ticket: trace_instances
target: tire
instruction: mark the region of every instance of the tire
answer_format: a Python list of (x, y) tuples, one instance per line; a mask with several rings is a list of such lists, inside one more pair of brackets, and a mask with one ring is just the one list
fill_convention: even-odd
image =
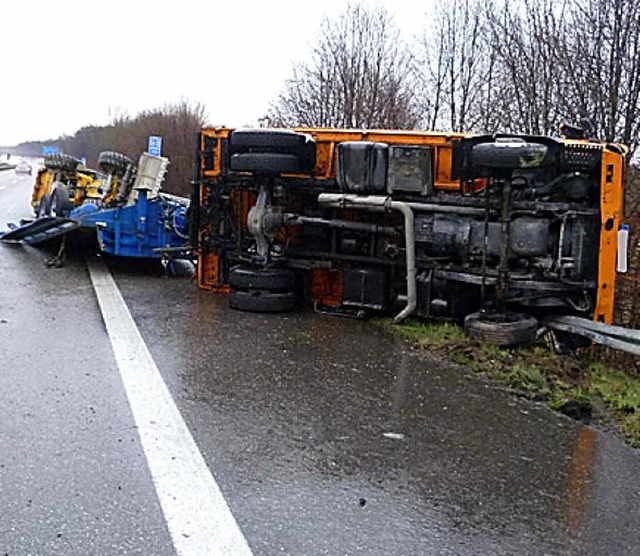
[(471, 152), (471, 160), (474, 168), (502, 169), (525, 168), (536, 168), (541, 166), (548, 160), (547, 153), (547, 147), (543, 144), (531, 142), (517, 142), (517, 139), (510, 143), (508, 140), (502, 141), (498, 140), (494, 142), (479, 143), (473, 146)]
[(510, 312), (506, 314), (494, 315), (476, 312), (468, 315), (464, 321), (464, 328), (468, 335), (478, 340), (502, 347), (514, 347), (529, 344), (535, 339), (538, 323), (536, 319), (528, 315)]
[(230, 269), (228, 280), (229, 284), (233, 289), (246, 290), (261, 290), (282, 291), (289, 292), (294, 290), (296, 285), (295, 274), (291, 269), (256, 269), (248, 267), (237, 266)]
[(231, 156), (230, 165), (231, 170), (245, 172), (257, 172), (278, 174), (279, 173), (295, 173), (301, 170), (300, 160), (296, 155), (276, 153), (239, 153)]
[(45, 167), (50, 170), (58, 170), (72, 173), (76, 171), (79, 164), (80, 164), (80, 160), (72, 156), (61, 153), (47, 156), (44, 163)]
[(103, 172), (109, 174), (124, 174), (130, 164), (132, 164), (132, 160), (125, 155), (117, 152), (109, 151), (100, 152), (98, 159), (98, 165)]
[(37, 218), (43, 218), (51, 215), (51, 196), (48, 194), (44, 194), (40, 199), (35, 209), (35, 213)]
[(293, 309), (296, 304), (296, 295), (292, 292), (275, 292), (259, 290), (254, 290), (246, 291), (242, 290), (234, 291), (229, 292), (229, 304), (231, 308), (242, 311), (266, 313), (285, 312)]
[(52, 170), (56, 170), (60, 169), (59, 166), (59, 160), (57, 155), (50, 155), (45, 157), (44, 161), (44, 165), (46, 169)]
[(241, 151), (258, 150), (261, 152), (283, 152), (283, 149), (292, 154), (309, 140), (309, 136), (289, 130), (259, 129), (242, 129), (231, 132), (229, 137), (230, 145), (230, 149), (232, 153)]
[(51, 200), (51, 208), (50, 212), (57, 217), (67, 216), (74, 207), (74, 203), (70, 199), (70, 195), (66, 186), (59, 184), (54, 191)]

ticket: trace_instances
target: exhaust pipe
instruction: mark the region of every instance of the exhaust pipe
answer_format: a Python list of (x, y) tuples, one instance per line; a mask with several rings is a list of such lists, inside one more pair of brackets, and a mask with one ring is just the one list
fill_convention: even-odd
[(365, 210), (380, 211), (396, 210), (402, 213), (404, 218), (405, 236), (407, 296), (406, 305), (400, 313), (394, 317), (394, 322), (399, 323), (403, 321), (413, 313), (417, 306), (417, 295), (415, 253), (414, 217), (412, 209), (407, 203), (395, 201), (388, 197), (376, 196), (364, 196), (348, 194), (341, 194), (321, 193), (318, 198), (319, 204), (337, 208), (357, 208)]

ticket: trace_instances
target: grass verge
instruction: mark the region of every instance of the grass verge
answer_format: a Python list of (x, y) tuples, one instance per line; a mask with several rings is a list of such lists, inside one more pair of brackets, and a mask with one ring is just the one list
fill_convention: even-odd
[(640, 377), (609, 368), (595, 361), (585, 353), (579, 353), (574, 356), (560, 355), (552, 350), (550, 336), (540, 339), (536, 345), (526, 348), (506, 349), (479, 342), (468, 337), (460, 327), (451, 324), (433, 323), (411, 320), (401, 325), (394, 325), (384, 320), (379, 320), (381, 325), (406, 339), (419, 348), (443, 355), (451, 361), (474, 370), (511, 389), (520, 395), (533, 400), (544, 402), (550, 407), (582, 422), (613, 425), (631, 447), (640, 448)]

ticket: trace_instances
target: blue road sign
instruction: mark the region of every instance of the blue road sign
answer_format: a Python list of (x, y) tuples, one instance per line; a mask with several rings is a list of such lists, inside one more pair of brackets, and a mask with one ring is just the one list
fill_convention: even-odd
[(150, 136), (148, 142), (148, 153), (155, 156), (161, 156), (162, 144), (162, 137), (158, 136)]
[(42, 149), (42, 156), (47, 156), (57, 154), (59, 154), (59, 147), (55, 146), (43, 146)]

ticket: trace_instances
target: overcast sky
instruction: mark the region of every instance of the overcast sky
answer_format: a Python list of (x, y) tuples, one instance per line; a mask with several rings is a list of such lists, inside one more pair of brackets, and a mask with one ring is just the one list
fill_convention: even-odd
[[(140, 111), (185, 99), (204, 103), (210, 124), (234, 126), (255, 124), (281, 89), (282, 82), (290, 76), (293, 62), (306, 59), (323, 15), (334, 16), (346, 9), (346, 0), (295, 1), (273, 0), (230, 1), (180, 0), (170, 2), (129, 0), (81, 1), (3, 0), (0, 4), (0, 46), (2, 74), (0, 92), (0, 145), (9, 146), (28, 140), (45, 140), (72, 133), (82, 126), (106, 124), (115, 113), (135, 114)], [(431, 0), (364, 0), (365, 4), (385, 6), (408, 41), (421, 33)]]

